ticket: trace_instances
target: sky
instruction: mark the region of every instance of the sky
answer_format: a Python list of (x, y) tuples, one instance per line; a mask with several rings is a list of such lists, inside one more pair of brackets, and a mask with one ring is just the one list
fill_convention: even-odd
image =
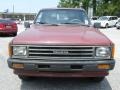
[[(57, 6), (59, 1), (60, 0), (2, 0), (0, 3), (0, 12), (4, 12), (7, 8), (9, 11), (9, 12), (13, 12), (14, 11), (14, 12), (27, 13), (37, 13), (40, 9), (45, 8), (53, 8)], [(13, 8), (14, 6), (14, 9)]]

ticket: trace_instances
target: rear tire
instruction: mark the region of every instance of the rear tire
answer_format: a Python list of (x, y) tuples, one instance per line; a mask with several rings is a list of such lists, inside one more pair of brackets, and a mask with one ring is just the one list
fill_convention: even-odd
[(91, 81), (100, 83), (102, 81), (106, 78), (104, 77), (91, 77), (91, 79), (90, 77)]
[(105, 28), (108, 28), (109, 26), (108, 22), (105, 26)]
[(24, 81), (30, 81), (34, 78), (33, 77), (21, 75), (18, 75), (19, 79), (23, 80)]
[(17, 31), (16, 33), (13, 33), (13, 36), (16, 36), (17, 35)]

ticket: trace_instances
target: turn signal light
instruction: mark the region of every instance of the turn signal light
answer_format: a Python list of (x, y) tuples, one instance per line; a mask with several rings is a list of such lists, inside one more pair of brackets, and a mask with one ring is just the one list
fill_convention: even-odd
[(112, 51), (112, 58), (114, 58), (115, 50), (115, 46), (113, 46)]
[(13, 52), (12, 51), (12, 46), (11, 48), (10, 43), (8, 47), (9, 56), (12, 57)]
[(12, 67), (16, 69), (23, 69), (24, 68), (24, 64), (13, 64)]
[(108, 64), (99, 64), (98, 67), (100, 69), (110, 69), (110, 65)]

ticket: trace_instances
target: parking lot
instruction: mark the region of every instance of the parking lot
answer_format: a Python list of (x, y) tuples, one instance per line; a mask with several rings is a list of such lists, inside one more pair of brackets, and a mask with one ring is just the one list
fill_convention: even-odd
[[(115, 27), (106, 29), (104, 28), (99, 30), (102, 32), (112, 40), (115, 44), (115, 49), (116, 49), (115, 53), (116, 65), (114, 70), (110, 72), (110, 75), (106, 77), (106, 79), (100, 83), (98, 83), (90, 82), (90, 81), (86, 79), (76, 78), (57, 78), (36, 78), (35, 80), (28, 82), (22, 82), (17, 76), (13, 74), (12, 70), (8, 68), (7, 64), (8, 52), (8, 46), (9, 42), (14, 38), (11, 36), (0, 36), (0, 89), (3, 90), (119, 90), (120, 88), (119, 83), (120, 85), (120, 77), (119, 79), (120, 73), (120, 57), (119, 59), (120, 53), (120, 30), (118, 30)], [(19, 29), (19, 30), (18, 34), (25, 30), (24, 29), (23, 25), (18, 25)]]

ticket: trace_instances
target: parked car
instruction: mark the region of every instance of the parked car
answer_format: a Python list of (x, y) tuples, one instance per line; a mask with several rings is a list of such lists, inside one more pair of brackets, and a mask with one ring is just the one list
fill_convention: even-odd
[(120, 29), (120, 19), (119, 19), (116, 25), (116, 28), (119, 29)]
[(119, 22), (120, 18), (120, 16), (118, 19)]
[(15, 37), (17, 34), (18, 28), (16, 23), (10, 20), (0, 19), (0, 34), (13, 34)]
[(21, 24), (21, 19), (17, 18), (5, 18), (6, 20), (10, 20), (16, 23), (17, 24)]
[(93, 24), (94, 26), (95, 21), (96, 22), (99, 17), (98, 16), (94, 16), (90, 18), (92, 26)]
[(99, 19), (94, 23), (100, 23), (101, 25), (101, 27), (106, 27), (106, 28), (114, 26), (116, 26), (117, 20), (118, 22), (118, 17), (116, 16), (103, 16), (99, 17)]
[(54, 8), (56, 9), (42, 9), (38, 14), (34, 22), (31, 26), (27, 24), (26, 25), (27, 30), (20, 34), (12, 40), (9, 45), (9, 54), (10, 56), (8, 60), (8, 66), (14, 70), (14, 73), (18, 75), (20, 79), (25, 80), (29, 79), (32, 77), (85, 77), (89, 77), (96, 81), (101, 81), (108, 75), (109, 71), (113, 69), (115, 64), (114, 55), (114, 44), (103, 34), (96, 28), (101, 27), (96, 24), (92, 27), (89, 19), (86, 13), (83, 9), (65, 9), (60, 8), (58, 9)]

